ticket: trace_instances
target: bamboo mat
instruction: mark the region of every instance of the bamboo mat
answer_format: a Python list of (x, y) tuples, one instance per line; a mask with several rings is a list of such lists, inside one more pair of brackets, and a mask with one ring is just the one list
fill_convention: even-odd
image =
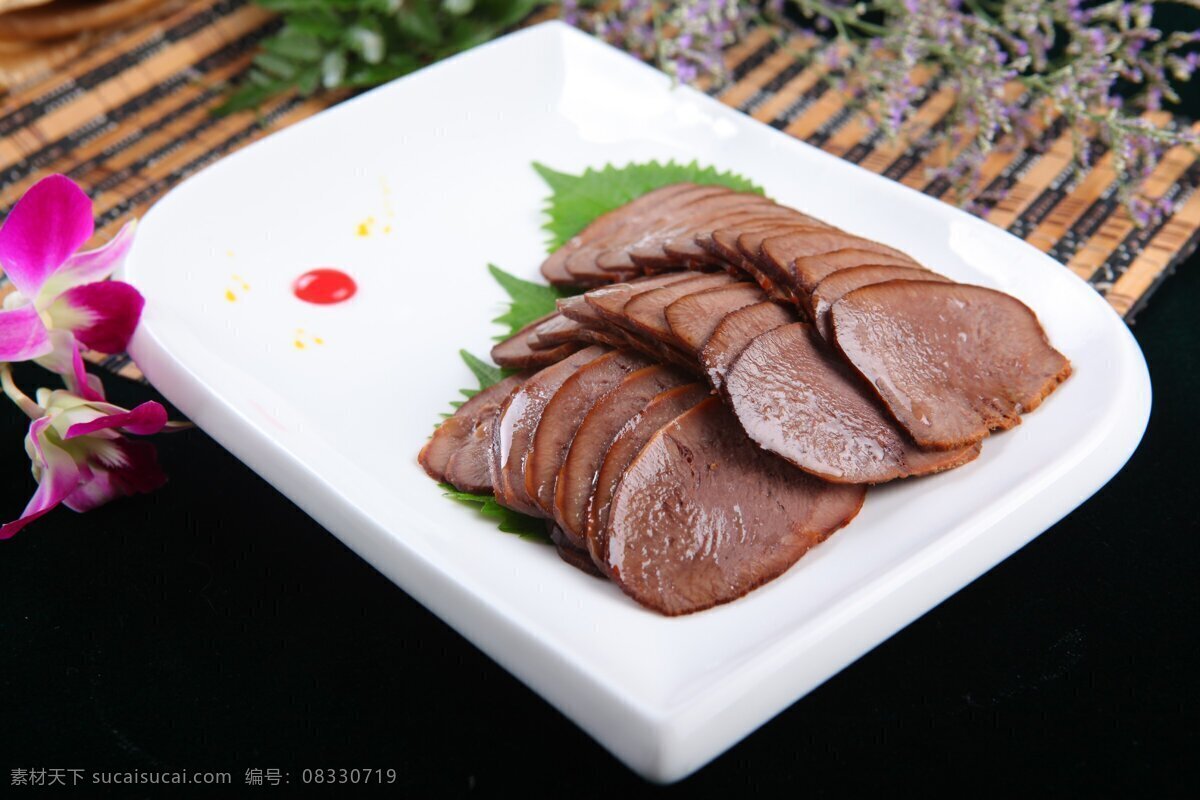
[[(222, 117), (211, 116), (228, 82), (245, 75), (257, 43), (277, 29), (278, 21), (246, 0), (201, 0), (134, 29), (118, 40), (98, 47), (42, 81), (0, 96), (0, 218), (33, 182), (52, 171), (67, 174), (92, 195), (97, 213), (96, 244), (110, 238), (125, 220), (139, 215), (180, 180), (256, 139), (320, 111), (342, 97), (276, 99), (259, 110)], [(996, 150), (984, 165), (984, 198), (1004, 192), (1003, 199), (981, 210), (983, 217), (1030, 242), (1091, 283), (1121, 315), (1131, 319), (1162, 281), (1194, 250), (1200, 237), (1200, 164), (1183, 148), (1169, 153), (1148, 181), (1147, 193), (1174, 200), (1173, 216), (1139, 229), (1115, 200), (1111, 154), (1095, 149), (1092, 170), (1076, 176), (1070, 168), (1071, 134), (1060, 121), (1050, 120), (1031, 149)], [(944, 156), (931, 137), (944, 129), (951, 98), (932, 75), (915, 75), (923, 90), (912, 130), (902, 140), (889, 142), (846, 107), (845, 99), (826, 79), (819, 65), (806, 66), (795, 59), (794, 51), (825, 46), (803, 36), (785, 40), (761, 28), (727, 52), (732, 81), (708, 92), (752, 117), (854, 163), (936, 197), (949, 199), (950, 185), (928, 173)], [(140, 374), (127, 356), (110, 356), (96, 363), (136, 379)], [(1164, 115), (1158, 123), (1176, 124)]]

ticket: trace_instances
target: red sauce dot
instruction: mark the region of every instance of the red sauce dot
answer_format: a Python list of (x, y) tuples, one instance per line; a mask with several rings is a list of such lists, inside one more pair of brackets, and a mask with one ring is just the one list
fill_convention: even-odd
[(305, 273), (296, 279), (293, 284), (293, 291), (296, 297), (303, 301), (315, 304), (335, 304), (350, 299), (357, 291), (357, 283), (347, 274), (334, 268), (318, 268)]

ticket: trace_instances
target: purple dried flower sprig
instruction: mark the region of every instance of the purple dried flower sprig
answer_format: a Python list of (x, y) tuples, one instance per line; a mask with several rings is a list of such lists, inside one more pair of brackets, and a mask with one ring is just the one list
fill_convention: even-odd
[(954, 92), (947, 123), (923, 134), (928, 146), (954, 155), (939, 171), (965, 203), (989, 154), (1003, 143), (1019, 147), (1031, 143), (1049, 118), (1061, 118), (1073, 140), (1076, 167), (1084, 168), (1097, 144), (1112, 152), (1118, 195), (1138, 223), (1151, 219), (1163, 209), (1140, 193), (1144, 182), (1168, 150), (1178, 146), (1198, 148), (1200, 141), (1193, 130), (1154, 123), (1147, 114), (1179, 99), (1172, 82), (1189, 82), (1200, 65), (1200, 31), (1164, 33), (1152, 26), (1156, 5), (1182, 5), (1200, 9), (1200, 0), (1164, 0), (1143, 3), (1058, 0), (769, 0), (755, 4), (745, 0), (622, 0), (617, 4), (570, 0), (564, 7), (565, 18), (653, 62), (684, 83), (726, 81), (722, 50), (741, 37), (749, 25), (764, 18), (787, 28), (784, 6), (788, 2), (817, 31), (854, 47), (814, 47), (803, 56), (818, 62), (833, 87), (847, 94), (848, 101), (864, 109), (890, 138), (906, 132), (925, 92), (914, 78), (919, 68), (934, 75), (938, 88)]

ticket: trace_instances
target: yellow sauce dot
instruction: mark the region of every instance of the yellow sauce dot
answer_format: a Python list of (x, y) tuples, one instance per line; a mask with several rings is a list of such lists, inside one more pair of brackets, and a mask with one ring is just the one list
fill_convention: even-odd
[(314, 337), (313, 342), (318, 345), (322, 345), (325, 343), (322, 337)]
[(305, 345), (301, 340), (296, 340), (293, 342), (295, 349), (301, 350), (305, 349)]
[(393, 229), (391, 225), (386, 225), (383, 229), (384, 234), (389, 234), (391, 233)]
[(229, 302), (234, 302), (238, 299), (232, 290), (227, 289), (225, 292), (225, 299)]

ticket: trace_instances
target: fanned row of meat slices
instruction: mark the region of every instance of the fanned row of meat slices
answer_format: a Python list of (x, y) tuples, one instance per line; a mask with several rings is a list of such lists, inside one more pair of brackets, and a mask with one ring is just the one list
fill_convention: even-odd
[(762, 197), (714, 186), (681, 184), (660, 188), (601, 217), (547, 259), (541, 270), (552, 285), (589, 288), (493, 348), (495, 363), (522, 371), (474, 396), (438, 429), (419, 457), (428, 474), (468, 492), (493, 492), (501, 505), (545, 519), (564, 560), (613, 581), (634, 600), (666, 615), (686, 614), (731, 601), (783, 573), (809, 549), (852, 520), (863, 504), (866, 485), (949, 470), (975, 459), (987, 434), (1014, 426), (1070, 374), (1070, 362), (1050, 345), (1034, 313), (1011, 295), (938, 276), (899, 250), (851, 234)]

